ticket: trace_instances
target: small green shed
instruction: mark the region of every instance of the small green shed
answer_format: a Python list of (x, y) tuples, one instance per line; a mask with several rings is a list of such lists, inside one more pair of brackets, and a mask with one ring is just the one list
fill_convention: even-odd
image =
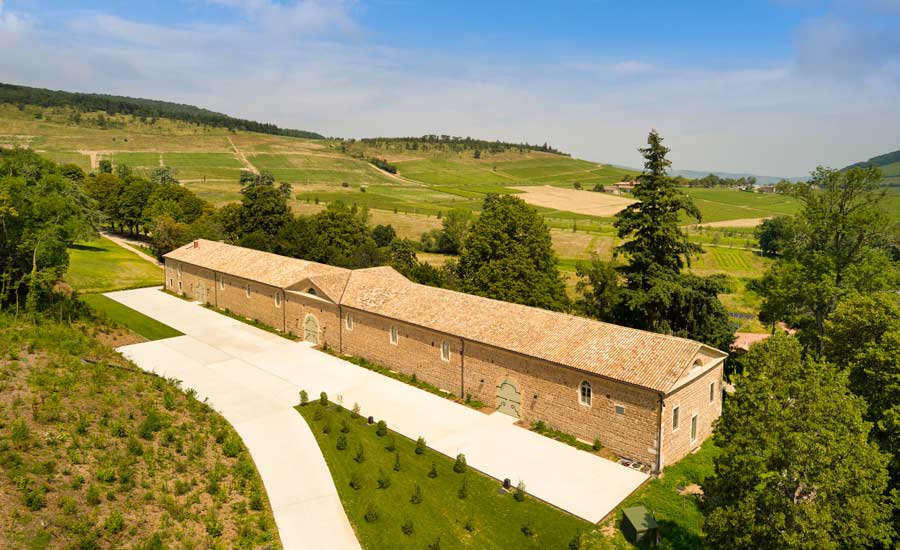
[(628, 541), (637, 546), (645, 548), (650, 547), (656, 547), (658, 542), (658, 525), (652, 513), (643, 505), (624, 509), (621, 526), (621, 530)]

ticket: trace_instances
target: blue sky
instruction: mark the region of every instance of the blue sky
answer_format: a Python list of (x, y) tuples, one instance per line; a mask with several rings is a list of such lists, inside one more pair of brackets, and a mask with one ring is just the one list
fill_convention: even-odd
[(338, 136), (449, 134), (549, 143), (586, 159), (636, 166), (640, 160), (636, 152), (651, 128), (659, 129), (671, 149), (675, 168), (749, 172), (787, 176), (803, 175), (818, 164), (840, 166), (900, 147), (900, 33), (900, 0), (788, 0), (749, 2), (668, 1), (492, 2), (385, 0), (170, 0), (158, 2), (67, 2), (39, 0), (0, 0), (0, 80), (51, 88), (115, 93), (187, 102), (233, 114)]

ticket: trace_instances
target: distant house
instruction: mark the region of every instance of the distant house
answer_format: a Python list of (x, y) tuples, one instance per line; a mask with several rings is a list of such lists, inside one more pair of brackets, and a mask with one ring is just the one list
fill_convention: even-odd
[(754, 188), (755, 192), (760, 193), (770, 194), (776, 192), (776, 185), (761, 185)]
[(526, 423), (540, 421), (589, 443), (598, 440), (613, 453), (660, 471), (700, 446), (709, 435), (722, 410), (723, 364), (727, 354), (695, 341), (618, 326), (581, 317), (415, 284), (389, 266), (350, 270), (200, 239), (165, 255), (166, 288), (192, 299), (245, 316), (348, 355), (362, 357), (461, 396), (470, 396)]
[(628, 194), (632, 193), (634, 188), (637, 183), (634, 179), (629, 181), (624, 181), (605, 186), (603, 191), (610, 193), (618, 195), (627, 193)]

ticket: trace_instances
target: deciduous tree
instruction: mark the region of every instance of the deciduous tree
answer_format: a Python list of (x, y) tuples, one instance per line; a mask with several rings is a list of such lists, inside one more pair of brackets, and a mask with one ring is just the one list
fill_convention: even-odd
[(782, 333), (752, 347), (747, 356), (746, 375), (736, 377), (736, 392), (727, 402), (712, 441), (722, 450), (715, 460), (715, 474), (703, 481), (706, 543), (713, 548), (765, 550), (870, 548), (890, 543), (892, 504), (885, 494), (887, 483), (886, 458), (868, 438), (870, 425), (863, 420), (864, 401), (848, 391), (846, 375), (817, 361), (803, 359), (799, 342)]
[(563, 282), (558, 271), (548, 228), (536, 210), (517, 197), (506, 195), (496, 196), (490, 195), (485, 199), (482, 213), (472, 225), (465, 240), (457, 270), (464, 291), (474, 294), (512, 302), (555, 310), (565, 310), (569, 306)]

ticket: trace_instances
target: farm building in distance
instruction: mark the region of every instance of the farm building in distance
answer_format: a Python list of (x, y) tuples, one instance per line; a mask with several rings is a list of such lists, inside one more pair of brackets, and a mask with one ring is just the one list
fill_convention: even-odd
[(579, 317), (412, 283), (391, 267), (350, 270), (200, 239), (165, 255), (166, 288), (200, 302), (231, 311), (344, 353), (364, 358), (462, 396), (471, 396), (527, 423), (539, 421), (588, 442), (599, 441), (618, 456), (642, 463), (657, 472), (694, 450), (711, 434), (713, 423), (721, 415), (723, 363), (727, 354), (694, 341), (617, 326)]

